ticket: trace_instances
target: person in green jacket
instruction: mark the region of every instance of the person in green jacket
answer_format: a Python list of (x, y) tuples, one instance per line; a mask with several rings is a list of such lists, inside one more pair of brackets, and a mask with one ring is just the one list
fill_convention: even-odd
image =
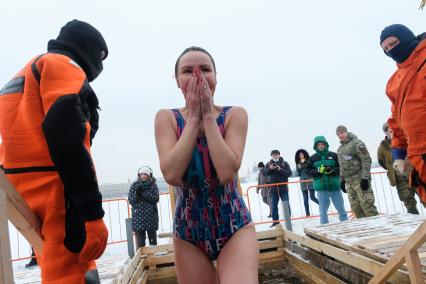
[(339, 214), (339, 220), (342, 221), (348, 220), (347, 212), (344, 207), (344, 201), (342, 193), (340, 190), (339, 167), (337, 153), (329, 151), (329, 145), (324, 136), (317, 136), (314, 140), (314, 144), (313, 148), (316, 152), (316, 154), (312, 155), (308, 161), (307, 169), (308, 168), (313, 179), (313, 184), (319, 201), (320, 221), (321, 224), (326, 224), (329, 222), (327, 213), (330, 205), (330, 198)]
[(408, 179), (407, 175), (400, 174), (394, 170), (393, 165), (394, 161), (392, 157), (390, 144), (391, 142), (391, 135), (388, 123), (383, 124), (383, 130), (386, 136), (381, 142), (377, 152), (378, 161), (381, 167), (387, 170), (387, 175), (391, 186), (396, 187), (399, 198), (404, 204), (407, 209), (407, 212), (413, 214), (420, 214), (416, 206), (417, 202), (414, 197), (415, 195), (415, 188), (409, 187), (408, 183)]
[(338, 159), (340, 166), (340, 170), (341, 188), (346, 190), (352, 210), (357, 218), (368, 217), (378, 215), (377, 209), (375, 205), (375, 198), (371, 186), (371, 172), (370, 174), (372, 160), (364, 142), (357, 138), (357, 136), (349, 132), (345, 126), (341, 125), (336, 128), (336, 134), (340, 141), (340, 145), (337, 151)]

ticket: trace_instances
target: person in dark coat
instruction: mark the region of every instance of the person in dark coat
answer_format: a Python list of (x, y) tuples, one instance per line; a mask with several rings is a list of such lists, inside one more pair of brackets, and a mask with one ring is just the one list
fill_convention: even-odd
[(156, 231), (158, 230), (159, 218), (157, 204), (159, 201), (159, 193), (155, 178), (150, 167), (144, 166), (138, 170), (138, 179), (130, 186), (128, 202), (132, 205), (132, 226), (135, 233), (137, 244), (137, 249), (145, 246), (146, 234), (147, 232), (150, 245), (157, 245), (157, 240)]
[[(306, 180), (311, 180), (312, 176), (309, 173), (309, 169), (307, 168), (309, 157), (310, 157), (308, 153), (305, 149), (300, 149), (296, 151), (295, 157), (296, 169), (301, 181)], [(310, 216), (309, 201), (309, 197), (314, 203), (319, 204), (318, 200), (315, 195), (315, 191), (312, 182), (301, 182), (300, 186), (302, 191), (306, 216)]]
[[(265, 165), (264, 173), (269, 184), (283, 183), (288, 182), (288, 177), (292, 176), (292, 172), (288, 163), (280, 156), (280, 152), (277, 150), (273, 150), (271, 153), (271, 160)], [(284, 184), (270, 187), (271, 200), (272, 216), (273, 222), (271, 227), (272, 227), (280, 223), (277, 221), (279, 220), (278, 205), (279, 199), (284, 202), (285, 201), (289, 201), (288, 186), (287, 184)]]

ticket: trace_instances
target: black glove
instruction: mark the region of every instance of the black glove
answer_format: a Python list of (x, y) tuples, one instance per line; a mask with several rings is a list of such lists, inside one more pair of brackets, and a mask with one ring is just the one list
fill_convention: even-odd
[(326, 166), (325, 170), (325, 174), (329, 174), (333, 173), (334, 169), (332, 167), (328, 166)]
[(362, 179), (360, 184), (361, 188), (363, 191), (367, 191), (369, 188), (369, 180), (367, 179)]
[(341, 180), (340, 185), (341, 190), (345, 193), (347, 193), (347, 191), (345, 187), (345, 181), (343, 180)]

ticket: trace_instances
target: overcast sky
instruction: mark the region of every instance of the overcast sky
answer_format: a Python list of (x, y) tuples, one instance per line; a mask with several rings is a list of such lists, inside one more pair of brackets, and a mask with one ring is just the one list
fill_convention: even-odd
[(119, 182), (134, 178), (139, 165), (151, 165), (156, 176), (161, 176), (155, 144), (153, 122), (155, 114), (159, 109), (184, 106), (184, 99), (173, 77), (174, 66), (177, 56), (188, 46), (196, 45), (206, 48), (216, 60), (218, 83), (214, 103), (221, 105), (239, 105), (247, 109), (249, 116), (249, 133), (240, 175), (244, 175), (255, 162), (268, 160), (271, 149), (278, 149), (294, 168), (294, 152), (303, 147), (311, 153), (314, 135), (326, 135), (332, 151), (336, 151), (339, 143), (335, 133), (336, 125), (343, 124), (365, 142), (375, 161), (377, 148), (383, 136), (381, 127), (390, 114), (390, 105), (384, 91), (387, 80), (397, 66), (380, 49), (379, 36), (382, 29), (389, 24), (400, 23), (407, 25), (417, 34), (426, 31), (425, 24), (426, 11), (418, 10), (420, 0), (397, 0), (323, 1), (283, 0), (149, 1), (16, 1), (2, 2), (0, 22), (1, 50), (0, 86), (6, 83), (30, 58), (45, 51), (48, 40), (56, 37), (60, 29), (66, 22), (75, 18), (89, 22), (102, 32), (109, 47), (109, 55), (104, 64), (104, 71), (92, 85), (100, 100), (100, 128), (94, 141), (93, 154), (100, 182)]

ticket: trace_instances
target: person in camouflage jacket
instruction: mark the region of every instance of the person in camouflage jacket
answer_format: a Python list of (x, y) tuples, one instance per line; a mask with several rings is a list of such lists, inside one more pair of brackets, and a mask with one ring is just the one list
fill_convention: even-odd
[(385, 139), (381, 142), (377, 152), (378, 161), (381, 167), (387, 170), (387, 175), (391, 186), (396, 186), (397, 191), (399, 198), (404, 204), (407, 209), (407, 212), (413, 214), (420, 214), (416, 206), (417, 202), (414, 197), (415, 195), (415, 188), (408, 185), (408, 179), (407, 175), (400, 174), (393, 169), (393, 160), (391, 152), (391, 135), (388, 123), (383, 124), (383, 130), (385, 134)]
[(352, 210), (357, 218), (368, 217), (378, 215), (378, 211), (374, 204), (375, 201), (374, 194), (371, 187), (371, 177), (370, 170), (372, 161), (365, 144), (352, 133), (348, 133), (346, 126), (338, 126), (336, 132), (341, 144), (338, 149), (337, 153), (340, 166), (340, 173), (341, 187), (342, 191), (347, 192)]

